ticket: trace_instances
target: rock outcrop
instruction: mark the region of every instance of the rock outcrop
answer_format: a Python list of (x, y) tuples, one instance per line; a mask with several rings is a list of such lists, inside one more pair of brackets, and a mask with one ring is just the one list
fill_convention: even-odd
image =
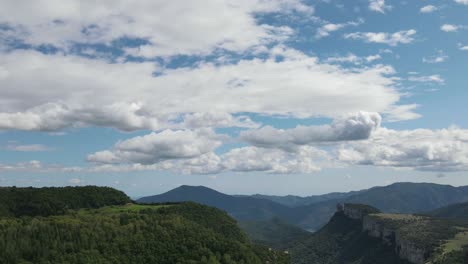
[(352, 204), (343, 204), (337, 208), (344, 213), (349, 218), (362, 221), (362, 231), (367, 233), (370, 237), (379, 238), (385, 244), (393, 247), (400, 258), (415, 264), (423, 264), (429, 256), (429, 252), (425, 249), (406, 239), (401, 235), (399, 234), (398, 227), (403, 224), (408, 224), (422, 219), (422, 217), (409, 215), (385, 214), (380, 213), (377, 209), (369, 206)]

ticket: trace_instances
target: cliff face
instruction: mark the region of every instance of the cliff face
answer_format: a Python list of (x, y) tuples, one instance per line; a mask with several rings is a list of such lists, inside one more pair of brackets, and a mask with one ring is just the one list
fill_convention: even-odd
[(399, 257), (412, 263), (417, 264), (423, 264), (429, 255), (428, 251), (412, 242), (399, 235), (398, 226), (404, 224), (408, 224), (422, 219), (419, 217), (408, 215), (397, 215), (374, 213), (368, 213), (373, 210), (370, 210), (366, 207), (350, 205), (344, 205), (342, 209), (343, 213), (349, 218), (362, 221), (362, 231), (367, 233), (368, 236), (380, 239), (385, 245), (392, 246)]

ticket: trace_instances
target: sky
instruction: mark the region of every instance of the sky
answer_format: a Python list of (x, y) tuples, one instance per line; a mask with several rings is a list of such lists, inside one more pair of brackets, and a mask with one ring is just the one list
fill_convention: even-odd
[(379, 0), (235, 0), (172, 1), (152, 0), (131, 1), (45, 0), (0, 0), (0, 186), (35, 186), (102, 185), (115, 187), (134, 197), (162, 193), (183, 184), (208, 186), (230, 194), (250, 194), (255, 193), (308, 195), (361, 189), (398, 182), (431, 182), (459, 186), (468, 184), (468, 105), (468, 37), (468, 0), (421, 0), (401, 1)]

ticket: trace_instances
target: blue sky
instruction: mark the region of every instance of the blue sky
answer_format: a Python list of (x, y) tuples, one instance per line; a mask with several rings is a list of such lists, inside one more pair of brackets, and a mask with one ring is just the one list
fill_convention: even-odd
[(135, 196), (159, 193), (182, 184), (205, 185), (230, 193), (311, 194), (361, 189), (400, 181), (433, 182), (465, 186), (468, 167), (467, 75), (468, 63), (468, 4), (467, 0), (419, 1), (360, 0), (356, 1), (257, 0), (253, 1), (140, 1), (136, 4), (129, 1), (44, 1), (1, 1), (0, 6), (0, 185), (35, 186), (110, 185)]

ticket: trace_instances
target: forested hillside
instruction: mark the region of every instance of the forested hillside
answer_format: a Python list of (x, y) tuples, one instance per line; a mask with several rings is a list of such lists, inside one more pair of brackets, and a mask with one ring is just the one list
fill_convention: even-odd
[[(94, 200), (89, 195), (95, 187), (90, 188), (66, 188), (67, 192), (57, 194), (56, 190), (20, 190), (33, 198), (30, 202), (35, 209), (49, 207), (50, 197), (61, 199), (60, 210), (49, 210), (53, 215), (32, 217), (29, 211), (26, 215), (15, 217), (13, 215), (0, 217), (0, 263), (159, 263), (163, 264), (186, 263), (220, 263), (225, 264), (242, 263), (246, 264), (275, 263), (282, 264), (289, 263), (289, 255), (252, 244), (237, 225), (236, 221), (218, 209), (193, 203), (145, 205), (126, 203), (128, 198), (115, 200), (114, 195), (121, 192), (110, 189), (95, 196), (98, 200)], [(93, 208), (110, 201), (118, 201), (126, 204)], [(9, 201), (9, 212), (16, 212), (14, 202)], [(46, 194), (44, 199), (34, 191)], [(66, 197), (79, 199), (76, 201), (68, 200)], [(80, 209), (67, 209), (71, 207), (85, 207)], [(23, 204), (25, 200), (17, 199)], [(80, 201), (81, 196), (87, 198)], [(8, 190), (14, 193), (18, 190)]]
[(90, 208), (97, 208), (110, 205), (121, 205), (131, 202), (130, 198), (124, 193), (115, 189), (106, 187), (85, 186), (83, 187), (62, 187), (30, 188), (0, 187), (0, 216), (43, 216), (63, 214), (69, 209)]
[(439, 208), (428, 213), (430, 215), (435, 216), (433, 217), (453, 218), (468, 219), (468, 203), (458, 203), (456, 204), (450, 205), (445, 207)]

